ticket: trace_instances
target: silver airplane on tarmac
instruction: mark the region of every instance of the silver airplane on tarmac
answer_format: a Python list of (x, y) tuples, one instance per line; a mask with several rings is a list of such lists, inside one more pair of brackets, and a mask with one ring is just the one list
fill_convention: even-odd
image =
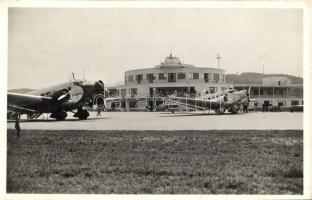
[(92, 107), (95, 103), (97, 108), (104, 108), (104, 84), (101, 80), (93, 82), (89, 82), (85, 80), (73, 80), (66, 82), (36, 90), (30, 92), (25, 94), (8, 92), (7, 97), (8, 110), (12, 112), (16, 113), (16, 115), (21, 114), (26, 114), (32, 118), (37, 118), (43, 113), (51, 113), (50, 117), (59, 120), (65, 120), (68, 111), (75, 112), (74, 117), (84, 120), (88, 118), (89, 112), (82, 108), (87, 105)]
[(249, 104), (250, 100), (250, 87), (249, 90), (245, 90), (239, 91), (231, 90), (227, 91), (222, 94), (209, 95), (205, 97), (194, 98), (180, 97), (170, 96), (167, 103), (169, 106), (172, 113), (180, 106), (178, 105), (186, 106), (190, 108), (194, 108), (200, 110), (214, 110), (216, 113), (221, 114), (226, 112), (227, 111), (233, 114), (237, 114), (240, 109), (240, 108), (246, 104)]

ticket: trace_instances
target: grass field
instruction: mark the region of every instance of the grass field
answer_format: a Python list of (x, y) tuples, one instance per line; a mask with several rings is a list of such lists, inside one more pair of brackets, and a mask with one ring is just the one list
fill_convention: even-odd
[(171, 194), (175, 193), (228, 194), (303, 194), (303, 131), (285, 130), (270, 130), (264, 131), (254, 130), (187, 131), (58, 131), (36, 130), (23, 130), (20, 140), (16, 143), (14, 130), (8, 130), (7, 169), (7, 193), (14, 193), (154, 193)]

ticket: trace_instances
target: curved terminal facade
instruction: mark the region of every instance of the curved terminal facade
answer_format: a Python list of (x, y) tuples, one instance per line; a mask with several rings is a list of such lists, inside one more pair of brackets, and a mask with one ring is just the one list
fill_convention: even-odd
[(166, 96), (174, 94), (178, 96), (198, 96), (223, 90), (227, 88), (227, 84), (225, 82), (225, 70), (216, 68), (196, 67), (193, 65), (187, 64), (183, 64), (178, 57), (175, 57), (170, 54), (170, 56), (166, 57), (164, 62), (152, 68), (149, 68), (125, 71), (125, 84), (114, 88), (109, 88), (109, 96), (133, 97), (140, 96), (150, 97), (161, 96), (167, 97)]
[[(126, 71), (125, 74), (125, 83), (121, 85), (107, 88), (106, 97), (122, 97), (122, 102), (121, 107), (126, 110), (130, 110), (135, 107), (137, 97), (148, 97), (152, 108), (153, 106), (153, 97), (166, 97), (173, 94), (181, 97), (185, 96), (192, 97), (196, 97), (211, 93), (219, 92), (231, 86), (238, 90), (241, 90), (251, 88), (251, 98), (258, 100), (251, 103), (254, 108), (262, 109), (264, 105), (269, 105), (287, 108), (294, 105), (303, 105), (303, 84), (292, 84), (290, 79), (286, 77), (271, 77), (263, 78), (262, 83), (258, 84), (252, 83), (246, 83), (242, 84), (234, 83), (226, 83), (225, 76), (225, 70), (216, 68), (196, 67), (193, 65), (182, 63), (179, 58), (171, 55), (166, 57), (164, 62), (152, 68), (148, 68)], [(107, 100), (108, 104), (111, 100)]]

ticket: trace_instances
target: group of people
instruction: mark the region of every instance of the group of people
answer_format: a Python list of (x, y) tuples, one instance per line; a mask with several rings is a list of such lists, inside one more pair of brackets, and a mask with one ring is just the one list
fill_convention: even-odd
[(267, 104), (263, 103), (262, 106), (262, 111), (265, 112), (274, 112), (281, 111), (281, 109), (279, 105), (275, 106), (272, 106), (272, 104)]

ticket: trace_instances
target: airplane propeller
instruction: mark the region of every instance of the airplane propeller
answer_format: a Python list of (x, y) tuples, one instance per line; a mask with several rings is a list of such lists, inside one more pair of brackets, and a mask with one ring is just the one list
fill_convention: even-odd
[(97, 80), (99, 81), (96, 81), (94, 86), (95, 90), (96, 95), (97, 94), (93, 99), (93, 105), (94, 103), (97, 107), (97, 111), (98, 111), (97, 115), (99, 116), (102, 109), (103, 110), (105, 107), (105, 96), (104, 98), (105, 93), (104, 90), (105, 92), (104, 84), (102, 80)]
[(70, 96), (70, 91), (69, 91), (65, 89), (62, 91), (64, 93), (60, 96), (59, 96), (57, 100), (60, 101), (64, 100), (68, 100)]
[(98, 93), (104, 94), (104, 84), (102, 80), (98, 80), (100, 81), (96, 81), (94, 87), (95, 87), (95, 91)]
[(250, 102), (250, 94), (251, 88), (250, 86), (246, 93), (247, 97), (247, 101)]

